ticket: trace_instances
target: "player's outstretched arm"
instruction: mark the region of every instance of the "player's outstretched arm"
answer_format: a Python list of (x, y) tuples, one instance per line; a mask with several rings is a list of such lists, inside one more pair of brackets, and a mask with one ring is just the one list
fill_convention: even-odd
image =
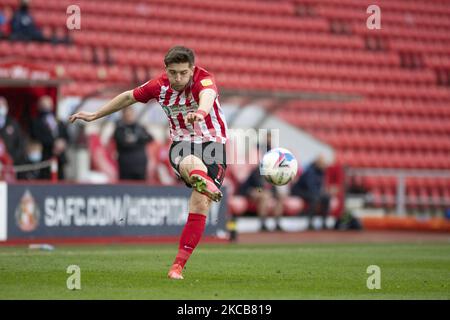
[(74, 114), (68, 119), (72, 123), (78, 119), (83, 120), (88, 122), (93, 121), (113, 113), (129, 106), (135, 103), (136, 101), (133, 95), (133, 91), (129, 90), (122, 93), (118, 95), (110, 101), (105, 105), (95, 112), (90, 112), (82, 111)]

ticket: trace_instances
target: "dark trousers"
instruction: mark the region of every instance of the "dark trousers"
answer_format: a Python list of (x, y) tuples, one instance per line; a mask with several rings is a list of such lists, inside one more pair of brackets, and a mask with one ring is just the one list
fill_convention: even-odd
[(316, 194), (305, 192), (300, 192), (300, 196), (308, 205), (305, 211), (305, 215), (309, 218), (309, 223), (311, 227), (312, 219), (315, 215), (322, 216), (324, 220), (328, 216), (330, 204), (330, 195), (326, 194), (327, 193)]
[(130, 172), (126, 170), (119, 170), (119, 179), (122, 180), (146, 180), (146, 174), (145, 170), (142, 172)]

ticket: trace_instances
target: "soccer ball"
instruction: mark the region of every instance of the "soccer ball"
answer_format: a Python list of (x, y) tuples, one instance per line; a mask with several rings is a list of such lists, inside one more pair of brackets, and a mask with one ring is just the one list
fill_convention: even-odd
[(270, 183), (277, 186), (285, 185), (289, 182), (296, 176), (298, 168), (298, 163), (296, 159), (292, 153), (288, 150), (283, 148), (274, 148), (267, 152), (263, 157), (260, 163), (260, 174)]

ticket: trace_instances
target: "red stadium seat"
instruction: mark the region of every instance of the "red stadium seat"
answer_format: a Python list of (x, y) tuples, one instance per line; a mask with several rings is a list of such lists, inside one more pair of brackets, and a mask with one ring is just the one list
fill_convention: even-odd
[(288, 197), (284, 200), (283, 204), (284, 214), (288, 216), (294, 216), (299, 215), (300, 212), (304, 209), (305, 205), (304, 201), (299, 197)]
[(242, 196), (234, 195), (235, 196), (231, 196), (228, 202), (229, 208), (232, 215), (234, 215), (239, 216), (243, 214), (247, 211), (249, 204), (247, 199), (246, 198)]

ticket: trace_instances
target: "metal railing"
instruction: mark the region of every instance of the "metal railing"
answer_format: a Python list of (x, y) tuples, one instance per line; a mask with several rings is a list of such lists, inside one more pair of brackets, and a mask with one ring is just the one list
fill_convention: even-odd
[[(32, 164), (18, 165), (13, 166), (0, 164), (0, 181), (2, 178), (8, 182), (14, 181), (17, 173), (40, 170), (41, 169), (50, 168), (50, 181), (54, 182), (58, 182), (58, 161), (56, 157), (37, 163)], [(12, 177), (11, 179), (4, 177)]]
[[(346, 178), (354, 176), (363, 177), (395, 177), (396, 181), (395, 208), (396, 215), (405, 215), (407, 211), (406, 208), (408, 203), (407, 202), (407, 179), (414, 178), (426, 178), (445, 179), (450, 179), (450, 171), (446, 170), (430, 170), (408, 169), (393, 169), (371, 168), (346, 168)], [(429, 198), (427, 203), (420, 202), (421, 204), (431, 206), (437, 204)], [(450, 200), (442, 202), (438, 204), (443, 207), (450, 207)]]

